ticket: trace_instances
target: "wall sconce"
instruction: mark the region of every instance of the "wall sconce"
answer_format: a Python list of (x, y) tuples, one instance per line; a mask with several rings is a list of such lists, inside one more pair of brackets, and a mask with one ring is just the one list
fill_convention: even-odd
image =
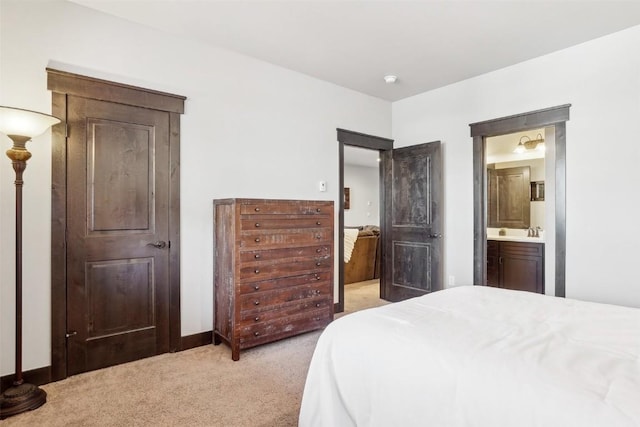
[(61, 122), (58, 118), (45, 114), (27, 110), (0, 106), (0, 132), (8, 136), (13, 142), (13, 146), (6, 153), (11, 161), (16, 176), (15, 181), (16, 224), (15, 237), (15, 296), (16, 300), (15, 319), (16, 342), (15, 347), (15, 377), (12, 385), (0, 395), (0, 420), (17, 414), (38, 408), (46, 402), (46, 392), (33, 384), (25, 383), (22, 377), (22, 236), (22, 191), (23, 183), (22, 176), (25, 169), (27, 160), (31, 157), (31, 153), (26, 149), (26, 143), (34, 137), (43, 133), (52, 126)]
[(520, 154), (524, 153), (528, 150), (532, 150), (534, 149), (540, 151), (544, 151), (545, 149), (544, 139), (540, 133), (538, 133), (535, 139), (531, 139), (525, 135), (521, 137), (519, 142), (515, 149), (514, 148), (514, 153)]

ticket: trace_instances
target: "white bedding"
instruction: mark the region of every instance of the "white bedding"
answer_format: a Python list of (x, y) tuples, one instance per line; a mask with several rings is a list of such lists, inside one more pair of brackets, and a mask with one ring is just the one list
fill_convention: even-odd
[(350, 426), (484, 426), (488, 427), (519, 426), (640, 426), (640, 310), (479, 286), (465, 286), (432, 293), (425, 296), (348, 315), (331, 323), (320, 337), (308, 372), (299, 419), (299, 426), (345, 427)]

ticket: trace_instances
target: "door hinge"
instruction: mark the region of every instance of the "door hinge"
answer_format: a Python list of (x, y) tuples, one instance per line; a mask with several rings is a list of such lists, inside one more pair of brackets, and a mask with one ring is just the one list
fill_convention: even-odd
[(167, 244), (168, 248), (171, 248), (171, 241), (168, 241)]
[(77, 335), (77, 331), (72, 331), (65, 334), (66, 338), (69, 338), (73, 336)]

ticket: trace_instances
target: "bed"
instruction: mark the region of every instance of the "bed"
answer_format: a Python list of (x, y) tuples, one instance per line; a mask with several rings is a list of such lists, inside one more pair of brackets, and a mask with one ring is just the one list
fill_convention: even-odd
[(331, 323), (320, 336), (308, 371), (299, 418), (299, 426), (546, 426), (640, 426), (640, 309), (593, 303), (481, 286), (463, 286), (436, 292), (420, 297), (347, 315)]

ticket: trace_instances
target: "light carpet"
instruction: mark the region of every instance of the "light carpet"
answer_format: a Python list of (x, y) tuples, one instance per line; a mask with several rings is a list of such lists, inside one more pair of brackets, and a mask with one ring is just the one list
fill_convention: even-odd
[[(18, 426), (199, 426), (277, 427), (296, 426), (305, 378), (320, 330), (270, 344), (243, 351), (238, 362), (232, 362), (229, 348), (223, 344), (218, 346), (208, 345), (181, 352), (166, 354), (70, 377), (64, 380), (42, 386), (47, 393), (47, 403), (37, 410), (18, 415), (0, 422), (1, 427)], [(387, 303), (378, 297), (378, 280), (345, 285), (345, 314)]]

